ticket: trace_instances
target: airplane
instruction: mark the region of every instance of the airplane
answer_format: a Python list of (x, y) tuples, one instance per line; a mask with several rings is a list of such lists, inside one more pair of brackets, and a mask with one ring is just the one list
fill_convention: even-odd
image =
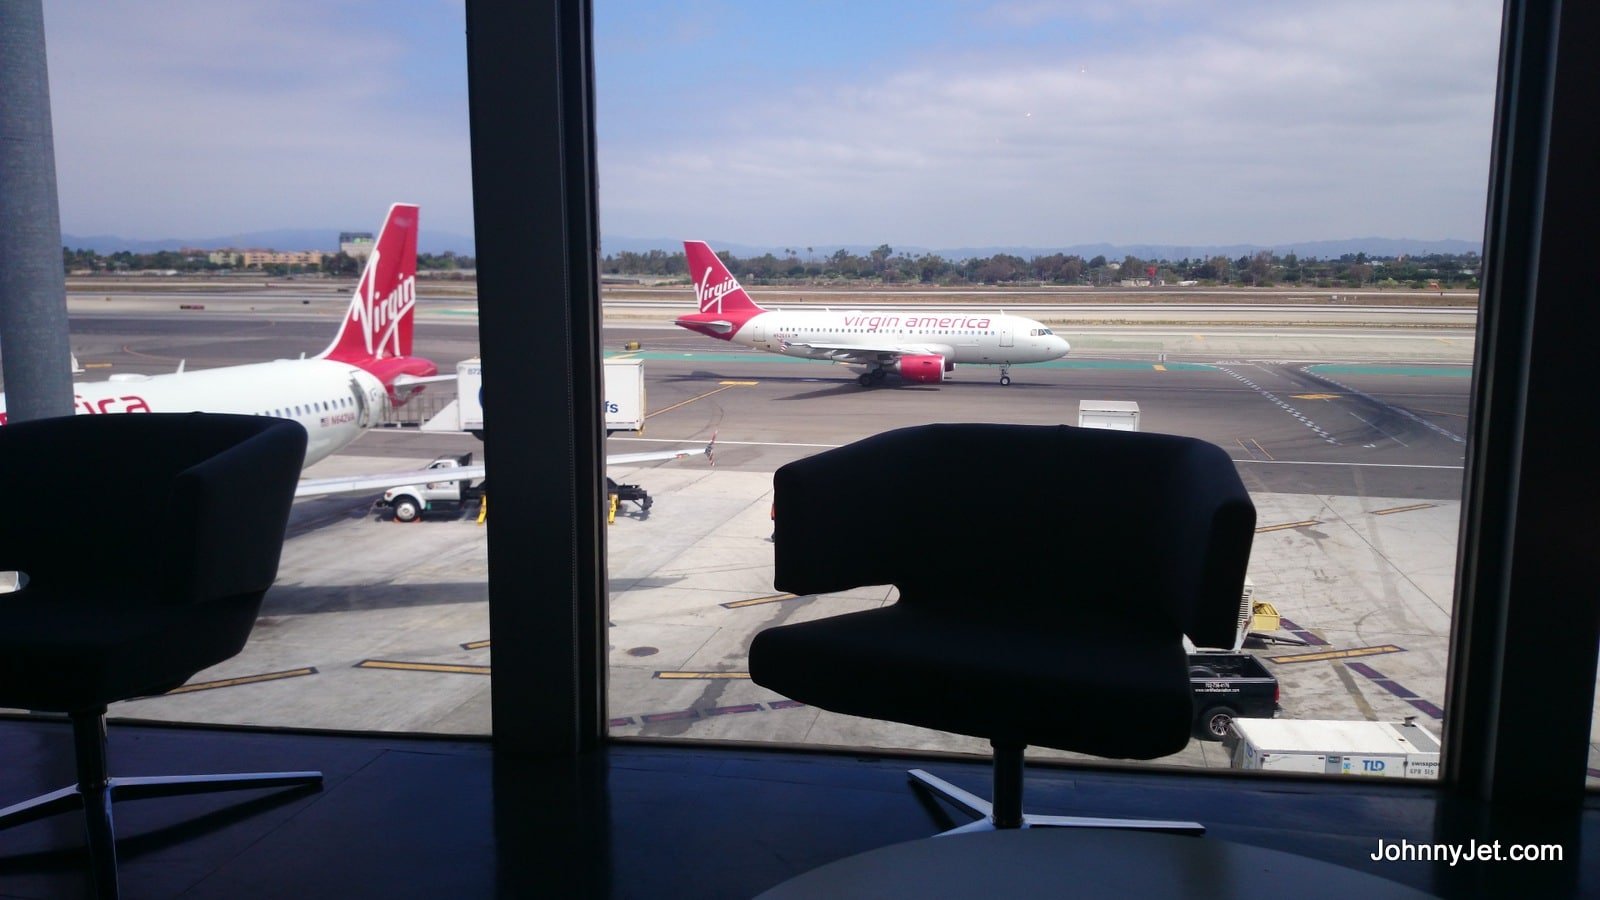
[(1037, 321), (1020, 316), (986, 312), (945, 312), (916, 309), (871, 311), (797, 310), (768, 310), (755, 303), (720, 259), (704, 241), (683, 242), (700, 312), (676, 318), (675, 325), (724, 341), (789, 356), (833, 361), (866, 367), (857, 380), (865, 388), (883, 382), (889, 373), (897, 373), (905, 383), (940, 384), (957, 363), (1000, 366), (1000, 385), (1010, 385), (1010, 366), (1062, 358), (1071, 349), (1068, 342)]
[[(103, 381), (74, 384), (75, 413), (96, 414), (197, 411), (264, 415), (292, 419), (306, 428), (309, 438), (303, 467), (308, 467), (345, 448), (366, 432), (381, 426), (383, 403), (399, 407), (430, 383), (455, 380), (455, 374), (440, 375), (434, 362), (412, 355), (419, 206), (397, 202), (390, 207), (340, 328), (330, 345), (315, 357), (185, 371), (154, 375), (122, 373)], [(298, 497), (414, 482), (417, 471), (400, 473), (301, 480)], [(660, 451), (611, 457), (610, 462), (626, 463), (675, 458), (688, 452)], [(4, 393), (0, 393), (0, 427), (6, 422)], [(360, 486), (344, 487), (359, 480)]]
[[(305, 427), (309, 437), (305, 467), (336, 453), (381, 422), (381, 404), (401, 405), (439, 373), (433, 361), (411, 355), (415, 285), (418, 206), (396, 202), (390, 208), (334, 341), (315, 357), (194, 370), (154, 375), (122, 373), (103, 381), (74, 384), (74, 407), (77, 414), (205, 411), (210, 412), (267, 415), (295, 420)], [(4, 395), (0, 393), (0, 425), (5, 424)]]

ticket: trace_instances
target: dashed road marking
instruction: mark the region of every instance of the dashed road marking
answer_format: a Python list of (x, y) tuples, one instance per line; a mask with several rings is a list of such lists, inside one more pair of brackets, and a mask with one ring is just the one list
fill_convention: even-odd
[(1430, 503), (1420, 503), (1410, 505), (1370, 511), (1372, 515), (1390, 515), (1404, 512), (1415, 511), (1424, 509), (1435, 508), (1438, 504)]
[(1280, 664), (1289, 664), (1332, 660), (1379, 655), (1400, 652), (1404, 652), (1404, 648), (1394, 645), (1378, 645), (1376, 646), (1269, 657), (1270, 661)]
[(1216, 368), (1239, 381), (1271, 402), (1313, 431), (1316, 435), (1331, 445), (1339, 445), (1339, 441), (1293, 406), (1287, 403), (1272, 392), (1257, 384), (1242, 374), (1218, 363)]
[(757, 605), (761, 605), (793, 599), (797, 596), (790, 592), (771, 595), (723, 603), (719, 606), (728, 609), (734, 609)]
[(274, 681), (317, 674), (318, 670), (314, 667), (303, 667), (289, 670), (201, 682), (189, 683), (173, 689), (160, 696), (172, 695)]
[(1290, 529), (1308, 527), (1314, 526), (1322, 524), (1319, 520), (1312, 519), (1295, 522), (1270, 525), (1256, 528), (1255, 532), (1257, 534)]
[(450, 664), (412, 662), (368, 659), (355, 664), (356, 668), (380, 669), (459, 674), (489, 675), (492, 667), (485, 665)]

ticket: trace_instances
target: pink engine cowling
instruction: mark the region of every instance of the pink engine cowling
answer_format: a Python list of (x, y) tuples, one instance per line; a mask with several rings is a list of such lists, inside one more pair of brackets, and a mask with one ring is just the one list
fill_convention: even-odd
[(926, 355), (904, 355), (895, 362), (895, 370), (905, 381), (913, 383), (933, 384), (942, 382), (946, 371), (950, 368), (942, 355), (930, 354)]

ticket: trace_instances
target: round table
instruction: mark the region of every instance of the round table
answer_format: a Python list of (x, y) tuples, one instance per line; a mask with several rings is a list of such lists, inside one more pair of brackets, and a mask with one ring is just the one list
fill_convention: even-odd
[(759, 895), (758, 900), (797, 900), (801, 898), (998, 898), (1021, 897), (1158, 898), (1294, 896), (1297, 900), (1373, 900), (1425, 898), (1431, 895), (1369, 873), (1293, 854), (1210, 838), (1135, 831), (1059, 828), (1032, 828), (921, 839), (885, 847), (830, 863), (789, 880)]

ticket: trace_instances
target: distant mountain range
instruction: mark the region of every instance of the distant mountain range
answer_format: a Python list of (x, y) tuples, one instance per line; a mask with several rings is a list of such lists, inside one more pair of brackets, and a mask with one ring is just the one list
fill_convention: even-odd
[[(1026, 259), (1060, 253), (1091, 259), (1099, 254), (1117, 262), (1129, 255), (1145, 259), (1201, 258), (1221, 255), (1233, 259), (1265, 249), (1281, 254), (1293, 252), (1304, 258), (1333, 258), (1362, 251), (1375, 258), (1436, 253), (1461, 254), (1481, 251), (1479, 242), (1455, 239), (1431, 240), (1400, 238), (1366, 237), (1349, 239), (1269, 244), (1182, 245), (1168, 244), (1119, 244), (1099, 243), (1052, 247), (1008, 246), (933, 248), (890, 245), (897, 254), (912, 255), (934, 253), (948, 260), (984, 258), (1003, 253)], [(259, 248), (283, 251), (306, 250), (336, 251), (339, 229), (281, 229), (202, 238), (148, 240), (106, 235), (63, 235), (63, 245), (75, 249), (89, 249), (103, 255), (121, 251), (141, 253), (183, 249)], [(878, 245), (837, 244), (805, 246), (763, 246), (713, 240), (712, 247), (745, 258), (771, 254), (781, 257), (790, 249), (802, 258), (822, 259), (841, 249), (856, 255), (866, 255)], [(670, 238), (601, 237), (602, 253), (665, 251), (670, 254), (682, 251), (682, 241)], [(434, 254), (452, 251), (459, 255), (475, 255), (475, 244), (472, 236), (424, 230), (419, 237), (419, 251)]]
[[(1281, 255), (1292, 252), (1303, 258), (1333, 258), (1363, 252), (1376, 258), (1437, 253), (1460, 254), (1481, 252), (1481, 242), (1453, 239), (1430, 240), (1403, 238), (1364, 237), (1347, 239), (1265, 244), (1190, 245), (1160, 244), (1117, 244), (1101, 243), (1051, 247), (1011, 246), (936, 248), (889, 245), (898, 256), (934, 253), (947, 260), (990, 257), (1002, 253), (1027, 259), (1059, 253), (1080, 256), (1087, 260), (1103, 254), (1109, 261), (1120, 261), (1130, 254), (1141, 259), (1194, 259), (1221, 255), (1233, 259), (1266, 249)], [(878, 245), (836, 244), (804, 246), (761, 246), (710, 240), (711, 247), (745, 259), (770, 253), (781, 258), (790, 249), (802, 259), (822, 259), (841, 249), (856, 255), (866, 255)], [(601, 236), (602, 254), (659, 250), (669, 253), (682, 252), (681, 239), (612, 237)]]

